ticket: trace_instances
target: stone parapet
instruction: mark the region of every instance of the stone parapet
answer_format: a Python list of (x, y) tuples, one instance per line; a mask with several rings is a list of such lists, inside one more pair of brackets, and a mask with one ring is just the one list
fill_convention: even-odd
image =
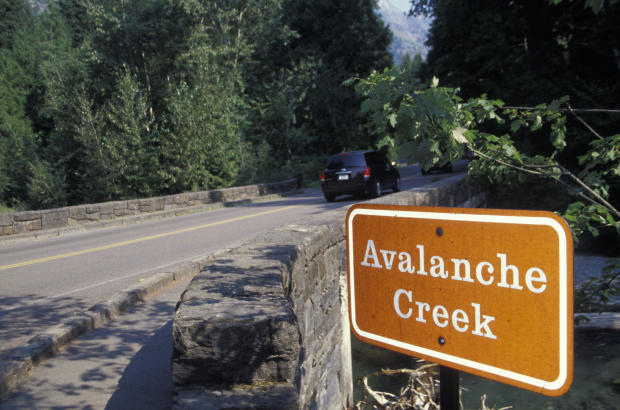
[[(182, 296), (177, 308), (173, 324), (173, 355), (172, 362), (176, 409), (209, 404), (206, 408), (273, 408), (340, 409), (353, 407), (353, 388), (346, 280), (345, 208), (324, 213), (267, 232), (223, 252), (196, 275)], [(485, 188), (468, 184), (455, 177), (425, 187), (381, 197), (371, 202), (406, 205), (478, 207), (486, 201)]]
[(35, 237), (38, 233), (70, 227), (86, 226), (98, 222), (133, 216), (147, 216), (157, 212), (171, 211), (173, 215), (199, 207), (214, 204), (231, 202), (254, 198), (271, 194), (280, 194), (297, 190), (297, 179), (291, 179), (280, 182), (187, 193), (149, 198), (81, 205), (45, 210), (8, 213), (0, 214), (0, 238), (8, 237), (21, 234), (30, 234)]

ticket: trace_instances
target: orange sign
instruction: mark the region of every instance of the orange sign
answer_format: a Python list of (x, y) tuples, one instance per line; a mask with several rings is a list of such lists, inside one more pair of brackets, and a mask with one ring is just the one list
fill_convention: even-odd
[(351, 326), (355, 335), (365, 342), (537, 392), (555, 396), (565, 393), (571, 385), (573, 368), (572, 241), (570, 231), (565, 221), (551, 212), (471, 209), (358, 204), (351, 207), (347, 215), (347, 238), (349, 309)]

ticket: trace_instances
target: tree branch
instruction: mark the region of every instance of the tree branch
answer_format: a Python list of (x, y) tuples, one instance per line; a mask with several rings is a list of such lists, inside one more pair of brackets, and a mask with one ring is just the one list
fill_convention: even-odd
[[(577, 194), (591, 203), (604, 206), (609, 211), (616, 216), (616, 218), (620, 219), (620, 212), (604, 198), (582, 181), (575, 175), (561, 165), (527, 165), (523, 167), (512, 164), (497, 158), (492, 157), (479, 151), (468, 145), (468, 147), (471, 151), (484, 158), (516, 170), (534, 175), (552, 177), (554, 174), (534, 170), (529, 168), (543, 168), (556, 167), (560, 169), (562, 173), (554, 175), (566, 175), (578, 185), (595, 198), (595, 200), (582, 192)], [(557, 181), (565, 185), (567, 184), (559, 179)]]
[(571, 172), (563, 167), (560, 166), (564, 174), (569, 176), (575, 183), (587, 191), (590, 195), (594, 196), (599, 203), (605, 207), (618, 218), (620, 219), (620, 212), (613, 206), (604, 198), (592, 189)]
[(576, 110), (572, 109), (572, 107), (568, 104), (567, 104), (569, 112), (592, 133), (598, 138), (601, 139), (605, 139), (588, 124), (580, 117), (576, 114)]
[(469, 146), (468, 147), (469, 149), (476, 154), (486, 159), (500, 163), (500, 164), (517, 170), (527, 173), (540, 176), (545, 174), (541, 172), (537, 171), (531, 170), (517, 166), (501, 160), (490, 156), (483, 153)]
[[(611, 113), (620, 114), (620, 109), (577, 109), (572, 107), (570, 108), (566, 108), (562, 109), (561, 107), (558, 111), (563, 112), (569, 112), (574, 111), (572, 112), (595, 113)], [(500, 109), (510, 109), (517, 110), (532, 111), (539, 110), (540, 108), (524, 106), (505, 106)]]

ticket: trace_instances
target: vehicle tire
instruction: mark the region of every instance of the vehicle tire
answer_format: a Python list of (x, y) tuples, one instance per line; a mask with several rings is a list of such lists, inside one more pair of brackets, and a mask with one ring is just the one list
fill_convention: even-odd
[(381, 194), (381, 185), (379, 180), (374, 180), (371, 185), (370, 190), (370, 197), (372, 198), (376, 198), (380, 196)]
[(400, 177), (397, 177), (397, 178), (392, 189), (394, 193), (402, 191), (401, 190), (401, 181)]
[(324, 195), (325, 199), (329, 202), (334, 202), (336, 195), (332, 194), (329, 194), (325, 193)]

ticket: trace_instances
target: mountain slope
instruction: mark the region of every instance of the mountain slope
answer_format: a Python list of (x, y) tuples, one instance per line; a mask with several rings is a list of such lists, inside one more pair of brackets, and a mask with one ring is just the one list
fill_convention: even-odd
[(403, 56), (408, 53), (413, 58), (418, 52), (424, 57), (426, 56), (428, 49), (424, 43), (427, 38), (430, 21), (422, 17), (408, 17), (406, 12), (401, 11), (390, 3), (389, 0), (379, 0), (379, 13), (386, 24), (388, 24), (393, 33), (393, 41), (389, 48), (394, 58), (395, 63), (399, 64)]

